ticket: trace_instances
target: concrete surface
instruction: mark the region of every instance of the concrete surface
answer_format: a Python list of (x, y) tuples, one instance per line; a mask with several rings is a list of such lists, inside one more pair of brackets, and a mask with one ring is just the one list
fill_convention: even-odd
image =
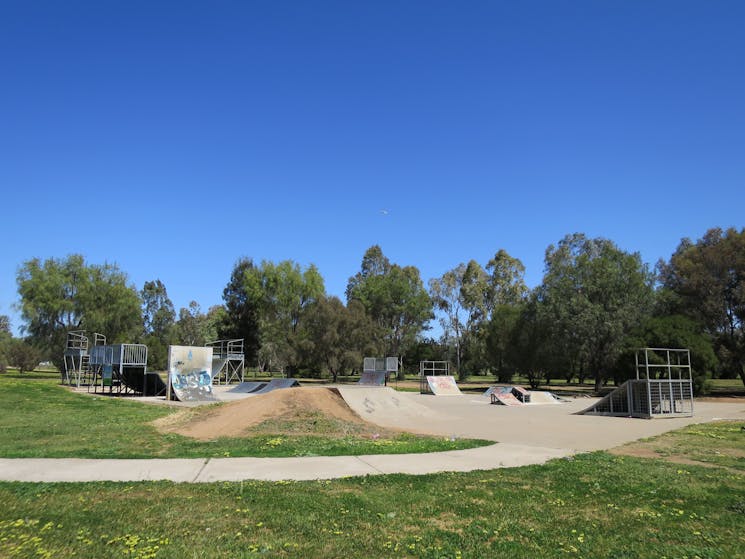
[(375, 455), (328, 457), (268, 458), (163, 459), (100, 460), (90, 459), (0, 459), (0, 479), (5, 481), (44, 482), (68, 482), (113, 481), (123, 482), (165, 480), (194, 483), (244, 480), (249, 479), (270, 481), (332, 479), (345, 477), (397, 473), (423, 474), (450, 471), (468, 471), (544, 463), (548, 460), (568, 456), (571, 452), (555, 449), (543, 449), (518, 445), (496, 444), (481, 448), (425, 454)]

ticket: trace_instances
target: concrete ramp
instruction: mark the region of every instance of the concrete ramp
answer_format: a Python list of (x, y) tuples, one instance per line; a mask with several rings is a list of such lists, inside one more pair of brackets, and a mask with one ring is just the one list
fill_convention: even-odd
[(530, 391), (518, 386), (493, 386), (488, 388), (483, 395), (491, 397), (491, 403), (511, 406), (524, 405), (537, 405), (558, 404), (565, 402), (552, 393), (547, 391)]
[(235, 393), (252, 393), (265, 387), (269, 383), (265, 382), (251, 381), (253, 382), (245, 381), (247, 382), (242, 382), (230, 389), (228, 392)]
[(357, 385), (349, 385), (336, 387), (343, 398), (352, 410), (365, 420), (387, 427), (400, 427), (404, 425), (421, 424), (422, 429), (426, 429), (426, 419), (442, 416), (431, 409), (415, 401), (411, 395), (403, 392), (398, 392), (389, 387), (369, 387)]
[(220, 358), (213, 358), (212, 363), (211, 372), (212, 370), (212, 378), (214, 379), (218, 378), (219, 374), (226, 363), (228, 359)]
[(213, 349), (199, 346), (172, 346), (169, 349), (168, 363), (169, 379), (172, 388), (171, 395), (180, 401), (196, 403), (216, 401), (213, 391), (212, 380), (212, 365)]
[(548, 405), (565, 403), (566, 402), (557, 397), (554, 393), (546, 391), (531, 391), (530, 394), (531, 400), (531, 404), (537, 404), (539, 405), (544, 404)]
[(387, 372), (371, 371), (366, 371), (361, 374), (358, 384), (363, 385), (377, 386), (381, 386), (385, 385), (386, 376)]
[(432, 393), (437, 396), (458, 396), (463, 394), (458, 387), (453, 376), (449, 375), (438, 375), (436, 376), (428, 376), (426, 377), (429, 388)]
[(287, 388), (296, 387), (300, 386), (300, 384), (296, 379), (288, 378), (283, 379), (273, 379), (268, 382), (265, 386), (252, 392), (254, 394), (262, 394), (270, 392), (274, 390)]

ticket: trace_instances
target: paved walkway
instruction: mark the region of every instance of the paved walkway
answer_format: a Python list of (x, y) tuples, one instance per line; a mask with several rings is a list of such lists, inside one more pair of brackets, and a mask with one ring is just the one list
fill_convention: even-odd
[(7, 481), (53, 482), (108, 481), (141, 481), (164, 480), (195, 483), (204, 482), (235, 481), (248, 479), (273, 481), (290, 479), (298, 480), (333, 479), (343, 477), (400, 473), (425, 474), (449, 471), (460, 472), (544, 463), (548, 460), (571, 455), (572, 451), (511, 444), (497, 444), (473, 449), (423, 454), (348, 456), (334, 457), (258, 458), (166, 459), (135, 459), (125, 460), (103, 459), (0, 459), (0, 479)]
[(345, 388), (340, 390), (348, 404), (362, 417), (375, 423), (438, 435), (488, 439), (499, 443), (474, 449), (422, 454), (345, 456), (339, 457), (172, 459), (0, 459), (0, 481), (58, 482), (167, 480), (192, 483), (247, 480), (309, 480), (398, 473), (425, 474), (449, 471), (473, 471), (544, 463), (552, 459), (566, 457), (579, 452), (608, 449), (635, 440), (656, 435), (692, 424), (724, 419), (745, 420), (745, 402), (728, 403), (696, 402), (695, 417), (651, 420), (611, 417), (573, 415), (592, 403), (593, 399), (580, 399), (560, 405), (510, 407), (489, 405), (489, 399), (473, 395), (450, 397), (436, 397), (395, 392), (388, 388)]

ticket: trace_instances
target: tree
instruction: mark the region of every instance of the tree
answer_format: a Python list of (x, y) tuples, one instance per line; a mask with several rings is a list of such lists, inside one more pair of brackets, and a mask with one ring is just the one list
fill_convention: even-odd
[(313, 367), (327, 370), (331, 374), (334, 384), (340, 372), (352, 370), (359, 367), (365, 356), (375, 352), (373, 331), (375, 327), (361, 303), (353, 300), (347, 307), (336, 297), (321, 297), (308, 307), (303, 325), (302, 348), (307, 363)]
[(541, 304), (536, 291), (521, 308), (520, 312), (516, 319), (516, 324), (511, 333), (510, 342), (507, 347), (507, 359), (514, 365), (517, 370), (527, 378), (532, 389), (537, 389), (546, 376), (547, 370), (552, 364), (552, 348), (550, 332), (545, 313), (541, 311)]
[(432, 303), (420, 277), (419, 271), (416, 267), (393, 264), (384, 256), (379, 246), (375, 245), (367, 250), (363, 258), (360, 272), (349, 279), (346, 291), (348, 306), (351, 301), (359, 301), (377, 326), (380, 337), (379, 345), (387, 355), (403, 357), (409, 347), (415, 344), (419, 335), (427, 328), (427, 322), (433, 317)]
[(219, 307), (213, 307), (208, 314), (202, 313), (200, 305), (195, 301), (190, 301), (188, 308), (181, 308), (179, 311), (179, 318), (175, 326), (175, 336), (180, 344), (190, 346), (204, 346), (207, 342), (215, 340), (217, 329), (217, 323), (221, 318), (219, 311)]
[(595, 388), (598, 392), (622, 350), (625, 337), (636, 324), (650, 311), (653, 293), (652, 286), (652, 275), (637, 253), (631, 254), (622, 251), (612, 242), (603, 238), (589, 239), (582, 234), (564, 236), (557, 246), (550, 245), (545, 253), (546, 271), (538, 292), (540, 305), (539, 310), (545, 312), (555, 342), (561, 344), (565, 351), (580, 353), (579, 358), (585, 359), (595, 376)]
[(745, 385), (745, 229), (738, 231), (733, 228), (724, 231), (718, 227), (707, 231), (703, 238), (694, 243), (687, 239), (683, 239), (668, 264), (661, 264), (660, 269), (663, 285), (677, 296), (675, 303), (677, 309), (699, 323), (706, 333), (712, 336), (721, 363), (724, 368), (738, 374)]
[(431, 299), (436, 309), (443, 313), (439, 320), (444, 332), (451, 339), (455, 349), (456, 369), (460, 374), (461, 370), (462, 342), (466, 326), (465, 312), (463, 307), (462, 286), (466, 267), (462, 263), (453, 269), (446, 272), (439, 278), (432, 278), (429, 282), (429, 291)]
[(238, 260), (233, 269), (229, 282), (223, 291), (223, 299), (225, 303), (225, 314), (218, 327), (217, 337), (224, 339), (244, 339), (244, 353), (247, 361), (253, 363), (257, 360), (260, 344), (259, 321), (259, 309), (261, 302), (259, 298), (252, 298), (246, 290), (246, 275), (255, 269), (252, 259), (243, 257)]
[(18, 291), (21, 298), (20, 309), (25, 324), (23, 328), (29, 335), (28, 341), (39, 348), (62, 370), (63, 366), (62, 357), (67, 331), (81, 329), (103, 333), (110, 342), (126, 342), (138, 337), (142, 329), (142, 320), (139, 295), (136, 289), (127, 283), (127, 277), (115, 264), (87, 265), (81, 255), (72, 255), (62, 259), (49, 259), (42, 262), (38, 259), (29, 260), (22, 265), (17, 276)]
[[(517, 311), (510, 313), (509, 309), (520, 304), (528, 291), (523, 279), (524, 267), (518, 259), (513, 258), (501, 248), (487, 264), (486, 270), (475, 260), (460, 264), (440, 277), (430, 280), (430, 295), (437, 309), (445, 315), (439, 319), (448, 338), (452, 340), (455, 347), (456, 366), (461, 376), (467, 375), (464, 364), (476, 371), (487, 366), (490, 359), (497, 358), (498, 368), (506, 367), (502, 353), (509, 338), (508, 326), (513, 325)], [(495, 317), (495, 309), (500, 310)], [(512, 314), (513, 320), (507, 319)]]
[(144, 333), (143, 341), (148, 347), (148, 356), (149, 366), (156, 369), (165, 369), (167, 365), (168, 353), (168, 346), (174, 342), (175, 311), (173, 304), (169, 298), (164, 284), (158, 280), (145, 282), (141, 292)]
[(27, 371), (33, 371), (42, 359), (40, 351), (25, 340), (17, 339), (12, 339), (9, 344), (7, 358), (10, 365), (16, 367), (21, 374)]
[(694, 393), (699, 395), (707, 392), (710, 379), (718, 364), (710, 336), (703, 332), (698, 324), (690, 318), (682, 315), (650, 316), (633, 329), (626, 342), (627, 350), (619, 356), (619, 360), (615, 368), (616, 384), (636, 376), (634, 354), (637, 349), (647, 347), (681, 349), (688, 349), (690, 353)]
[(259, 356), (265, 367), (277, 366), (288, 369), (290, 373), (296, 373), (299, 364), (298, 341), (299, 328), (306, 309), (325, 294), (324, 281), (316, 267), (312, 264), (304, 270), (290, 259), (276, 264), (264, 260), (260, 267), (247, 270), (244, 277), (244, 288), (248, 298), (257, 302), (261, 348)]
[(509, 358), (510, 345), (514, 331), (522, 314), (524, 305), (520, 304), (501, 304), (496, 306), (492, 312), (491, 320), (487, 323), (485, 334), (485, 348), (487, 359), (493, 364), (498, 382), (506, 383), (511, 382), (514, 372), (515, 365)]
[(6, 315), (0, 315), (0, 373), (5, 373), (8, 365), (8, 354), (12, 337), (10, 325), (10, 318)]

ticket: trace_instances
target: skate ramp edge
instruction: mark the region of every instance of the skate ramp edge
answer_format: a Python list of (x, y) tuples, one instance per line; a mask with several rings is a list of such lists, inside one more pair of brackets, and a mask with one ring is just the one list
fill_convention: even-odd
[(252, 393), (263, 388), (269, 383), (265, 382), (251, 381), (246, 381), (240, 383), (229, 390), (227, 392), (236, 393)]
[(296, 379), (288, 378), (282, 379), (273, 379), (268, 382), (265, 386), (252, 392), (254, 394), (263, 394), (275, 390), (295, 387), (299, 387), (300, 383)]

